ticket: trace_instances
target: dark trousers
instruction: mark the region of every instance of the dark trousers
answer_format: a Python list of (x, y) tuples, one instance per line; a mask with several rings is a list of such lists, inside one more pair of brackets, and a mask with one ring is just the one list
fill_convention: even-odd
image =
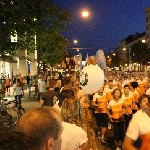
[(125, 132), (126, 132), (130, 121), (132, 118), (132, 114), (124, 114), (125, 126)]
[(115, 136), (115, 140), (119, 142), (119, 140), (123, 141), (124, 139), (125, 132), (124, 129), (124, 122), (112, 122), (114, 134)]
[(16, 105), (19, 105), (17, 104), (21, 105), (21, 95), (15, 95)]

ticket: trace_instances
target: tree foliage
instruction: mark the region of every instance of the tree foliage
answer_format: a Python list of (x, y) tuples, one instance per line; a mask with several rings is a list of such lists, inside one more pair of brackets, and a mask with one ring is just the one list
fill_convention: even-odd
[(119, 56), (117, 52), (116, 55), (112, 55), (111, 66), (112, 67), (119, 67)]
[(139, 63), (141, 63), (146, 64), (150, 59), (150, 48), (147, 47), (149, 46), (145, 43), (140, 42), (142, 41), (138, 41), (136, 44), (135, 42), (131, 48), (130, 55), (132, 57), (130, 57), (132, 60), (132, 62)]
[[(62, 31), (66, 30), (71, 17), (71, 15), (67, 10), (63, 9), (58, 6), (51, 0), (11, 0), (13, 1), (7, 0), (1, 0), (0, 5), (1, 14), (0, 15), (0, 49), (1, 53), (7, 52), (11, 54), (16, 54), (18, 50), (23, 50), (27, 49), (27, 50), (32, 52), (35, 48), (35, 35), (36, 33), (37, 41), (37, 50), (42, 54), (44, 50), (44, 54), (43, 58), (48, 62), (51, 64), (55, 61), (61, 59), (59, 58), (64, 57), (65, 51), (65, 49), (68, 44), (68, 42), (65, 37), (62, 36)], [(10, 35), (10, 34), (14, 35), (16, 32), (18, 36), (19, 37), (17, 42), (11, 42)]]

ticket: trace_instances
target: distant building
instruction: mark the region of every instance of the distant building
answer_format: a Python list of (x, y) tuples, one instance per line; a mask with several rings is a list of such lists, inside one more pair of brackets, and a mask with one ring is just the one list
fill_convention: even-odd
[(145, 43), (146, 36), (146, 32), (142, 32), (144, 33), (137, 33), (133, 35), (130, 35), (121, 41), (119, 46), (118, 53), (120, 60), (120, 64), (124, 70), (132, 71), (132, 70), (136, 71), (139, 70), (139, 66), (136, 63), (132, 62), (132, 58), (134, 55), (134, 53), (131, 53), (131, 49), (134, 43), (138, 43), (136, 42), (140, 41), (144, 43)]
[(146, 43), (147, 43), (150, 49), (150, 6), (145, 9), (146, 23)]

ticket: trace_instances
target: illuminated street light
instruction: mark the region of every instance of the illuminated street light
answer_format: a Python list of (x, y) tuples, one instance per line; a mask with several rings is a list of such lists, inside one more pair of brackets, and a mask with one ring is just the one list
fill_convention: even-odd
[(117, 54), (113, 53), (113, 57), (114, 56)]
[(127, 48), (123, 48), (124, 52), (126, 49)]
[(82, 17), (86, 18), (89, 17), (89, 12), (87, 11), (83, 11), (82, 13)]
[(142, 43), (145, 43), (145, 39), (142, 39)]
[(79, 49), (77, 49), (77, 52), (79, 52)]
[(74, 40), (74, 44), (77, 44), (79, 42), (76, 40)]

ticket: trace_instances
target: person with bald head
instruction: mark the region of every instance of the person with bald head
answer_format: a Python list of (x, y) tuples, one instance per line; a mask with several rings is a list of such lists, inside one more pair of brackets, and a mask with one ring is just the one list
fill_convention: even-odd
[(43, 108), (38, 108), (28, 111), (20, 117), (15, 128), (15, 131), (20, 132), (21, 132), (29, 139), (31, 144), (28, 147), (29, 150), (61, 150), (61, 143), (62, 141), (61, 136), (63, 129), (62, 125), (62, 121), (61, 116), (57, 109), (50, 107), (41, 107)]

